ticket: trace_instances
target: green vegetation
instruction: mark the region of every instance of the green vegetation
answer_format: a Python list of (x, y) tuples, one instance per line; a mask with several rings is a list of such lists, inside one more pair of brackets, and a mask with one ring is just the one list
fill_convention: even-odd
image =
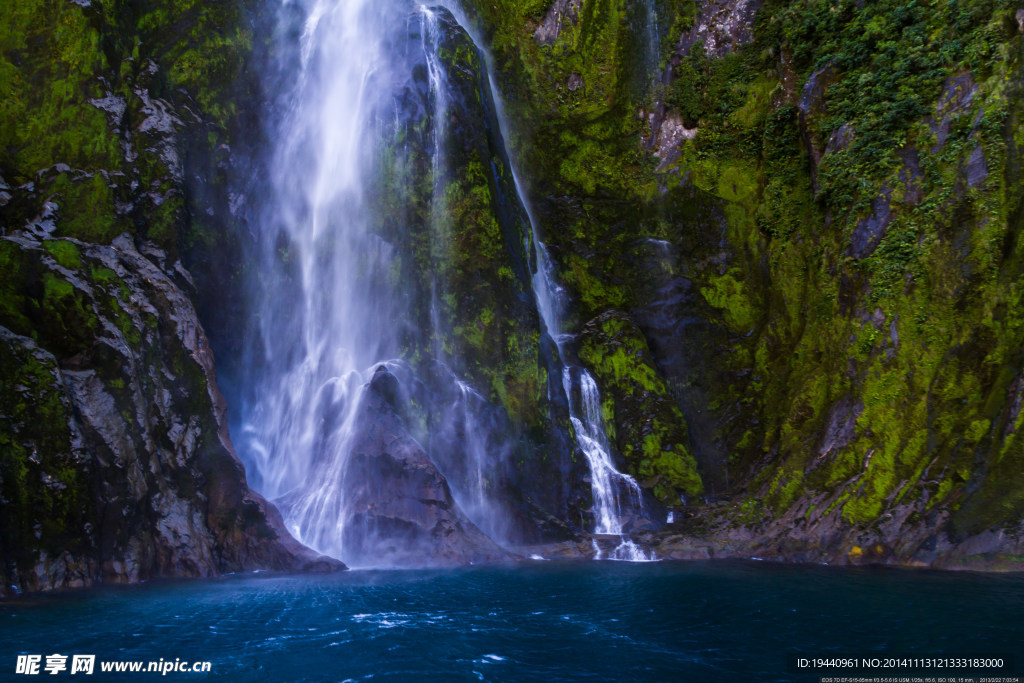
[[(656, 0), (657, 54), (644, 12), (624, 0), (585, 0), (575, 15), (544, 23), (552, 3), (536, 0), (469, 3), (493, 50), (514, 129), (512, 141), (544, 239), (572, 302), (565, 325), (578, 334), (574, 351), (599, 381), (607, 430), (631, 473), (666, 504), (710, 492), (730, 496), (733, 523), (752, 525), (787, 517), (810, 528), (829, 517), (869, 534), (898, 511), (913, 525), (931, 515), (948, 515), (954, 540), (1024, 516), (1024, 415), (1024, 308), (1019, 281), (1024, 261), (1021, 151), (1024, 147), (1024, 45), (1011, 0), (800, 0), (766, 0), (754, 20), (751, 40), (721, 52), (697, 40), (677, 54), (682, 36), (700, 23), (694, 0)], [(155, 242), (174, 262), (182, 253), (231, 261), (222, 226), (188, 202), (223, 200), (230, 130), (254, 92), (244, 64), (256, 38), (239, 3), (94, 1), (86, 7), (60, 0), (25, 0), (0, 7), (0, 174), (5, 185), (0, 246), (0, 326), (34, 341), (4, 339), (0, 364), (10, 383), (0, 395), (4, 547), (44, 548), (87, 519), (87, 480), (73, 460), (58, 364), (94, 357), (106, 387), (121, 400), (147, 378), (133, 376), (94, 348), (105, 334), (138, 348), (186, 382), (192, 393), (175, 399), (198, 414), (207, 402), (205, 377), (162, 322), (135, 307), (128, 279), (89, 251), (123, 233)], [(452, 33), (441, 50), (453, 89), (444, 137), (446, 168), (430, 166), (425, 126), (398, 129), (379, 161), (378, 232), (398, 248), (392, 277), (433, 298), (412, 303), (418, 329), (431, 329), (442, 355), (539, 444), (550, 427), (539, 321), (531, 303), (528, 224), (508, 199), (515, 190), (477, 75), (482, 60), (467, 38)], [(188, 198), (174, 158), (185, 156), (205, 180)], [(34, 544), (25, 509), (45, 509), (53, 523)], [(159, 116), (158, 100), (200, 115), (200, 123)], [(42, 246), (24, 247), (6, 237), (29, 225)], [(437, 350), (408, 339), (405, 352), (422, 363)], [(850, 551), (851, 560), (882, 555), (867, 541)], [(689, 131), (674, 147), (665, 141), (677, 121)]]
[[(588, 321), (613, 309), (626, 318), (657, 294), (656, 273), (681, 273), (700, 295), (681, 313), (710, 321), (695, 337), (677, 337), (678, 350), (655, 349), (654, 358), (683, 357), (702, 365), (668, 372), (637, 353), (648, 333), (587, 333), (580, 356), (600, 379), (616, 440), (624, 454), (621, 385), (668, 396), (685, 408), (707, 408), (705, 429), (727, 454), (732, 494), (762, 501), (767, 515), (781, 516), (816, 493), (843, 490), (834, 504), (806, 508), (801, 517), (810, 524), (838, 509), (846, 523), (868, 529), (899, 505), (952, 511), (956, 534), (965, 535), (1024, 513), (1019, 474), (1022, 454), (1017, 431), (1024, 323), (1017, 284), (1021, 266), (1021, 144), (1022, 41), (1014, 14), (1019, 5), (1006, 0), (873, 3), (770, 0), (756, 16), (752, 41), (714, 58), (699, 40), (684, 53), (672, 55), (681, 34), (694, 26), (694, 3), (656, 3), (659, 25), (673, 27), (662, 40), (661, 67), (672, 62), (673, 79), (666, 86), (632, 70), (642, 30), (622, 31), (623, 7), (598, 2), (576, 20), (564, 16), (562, 35), (543, 46), (532, 35), (546, 12), (532, 5), (477, 3), (477, 11), (490, 30), (520, 131), (518, 139), (545, 234), (575, 301), (576, 326), (596, 330)], [(650, 113), (658, 102), (697, 134), (659, 165), (644, 151)], [(668, 240), (676, 250), (667, 270), (652, 270), (643, 239)], [(655, 452), (664, 442), (637, 439), (633, 451)], [(581, 76), (583, 88), (568, 88), (571, 74)], [(587, 51), (600, 42), (600, 59)]]
[(688, 430), (682, 412), (671, 396), (665, 382), (658, 374), (643, 334), (622, 312), (609, 311), (585, 326), (579, 357), (591, 368), (600, 387), (604, 399), (602, 407), (607, 431), (626, 460), (631, 473), (658, 498), (668, 504), (678, 504), (681, 495), (698, 497), (704, 490), (703, 482), (690, 449)]
[[(207, 153), (226, 140), (226, 127), (237, 112), (232, 91), (247, 88), (247, 80), (238, 78), (253, 40), (250, 34), (241, 28), (225, 33), (223, 26), (239, 25), (241, 6), (233, 3), (210, 6), (195, 2), (157, 2), (144, 8), (118, 0), (96, 0), (86, 7), (58, 0), (28, 0), (0, 7), (0, 136), (0, 174), (11, 187), (20, 186), (13, 200), (4, 207), (4, 224), (11, 230), (37, 219), (49, 201), (57, 209), (52, 215), (59, 235), (105, 244), (123, 232), (146, 237), (171, 250), (194, 239), (186, 230), (182, 188), (159, 149), (166, 144), (181, 149), (181, 139), (169, 139), (164, 122), (155, 127), (145, 122), (156, 112), (151, 102), (159, 97), (175, 104), (186, 103), (209, 121), (208, 134), (196, 139), (208, 145)], [(149, 188), (154, 195), (138, 193), (134, 188)], [(172, 124), (182, 133), (182, 121)]]
[[(141, 391), (150, 407), (173, 397), (154, 393), (153, 373), (170, 364), (177, 372), (189, 415), (212, 414), (203, 371), (178, 341), (143, 293), (155, 284), (111, 264), (116, 252), (95, 250), (127, 232), (140, 245), (148, 239), (174, 262), (207, 225), (189, 224), (184, 178), (177, 160), (190, 158), (194, 175), (213, 175), (202, 166), (228, 137), (227, 128), (236, 112), (233, 94), (250, 83), (240, 76), (252, 39), (242, 27), (240, 3), (159, 2), (142, 4), (113, 0), (77, 3), (60, 0), (28, 0), (0, 5), (0, 289), (0, 482), (0, 542), (7, 564), (0, 568), (5, 592), (12, 583), (31, 590), (36, 565), (53, 561), (59, 581), (92, 581), (99, 556), (136, 533), (127, 527), (97, 545), (100, 486), (115, 501), (117, 486), (145, 485), (125, 468), (125, 481), (101, 481), (108, 456), (87, 433), (71, 432), (70, 421), (82, 420), (59, 370), (83, 372), (111, 397), (124, 418), (128, 441), (146, 442), (138, 433), (153, 416), (133, 405)], [(165, 484), (190, 491), (197, 485), (186, 478)]]
[(71, 450), (71, 435), (68, 425), (69, 416), (54, 357), (32, 345), (25, 346), (8, 336), (1, 336), (0, 341), (0, 373), (14, 390), (0, 392), (0, 495), (5, 503), (0, 507), (0, 543), (5, 549), (5, 560), (31, 567), (37, 560), (36, 553), (40, 549), (54, 558), (65, 552), (78, 559), (88, 547), (88, 539), (80, 532), (87, 523), (93, 521), (89, 482)]

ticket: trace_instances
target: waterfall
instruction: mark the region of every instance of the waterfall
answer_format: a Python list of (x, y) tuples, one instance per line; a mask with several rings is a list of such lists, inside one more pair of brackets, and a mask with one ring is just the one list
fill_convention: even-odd
[[(454, 247), (448, 183), (457, 170), (448, 160), (453, 115), (451, 64), (443, 63), (459, 8), (431, 8), (398, 0), (282, 0), (278, 12), (278, 41), (269, 61), (267, 90), (276, 93), (265, 126), (270, 149), (250, 187), (249, 227), (253, 240), (248, 274), (254, 315), (244, 337), (250, 374), (237, 383), (246, 385), (234, 433), (253, 487), (277, 504), (290, 531), (304, 544), (348, 562), (372, 563), (375, 549), (405, 544), (394, 522), (412, 506), (434, 504), (453, 513), (444, 519), (480, 549), (479, 530), (500, 543), (507, 542), (511, 524), (508, 466), (514, 450), (503, 413), (460, 373), (464, 363), (451, 341), (449, 274), (412, 265), (413, 253), (426, 254), (430, 263), (446, 264)], [(639, 485), (614, 467), (602, 420), (598, 386), (588, 371), (567, 361), (573, 337), (561, 325), (567, 301), (512, 170), (512, 175), (529, 223), (522, 221), (524, 249), (537, 262), (531, 277), (522, 275), (524, 292), (532, 288), (541, 324), (557, 345), (561, 377), (553, 378), (567, 397), (573, 433), (590, 469), (596, 534), (623, 537), (610, 559), (647, 559), (623, 534), (623, 514), (642, 510)], [(385, 479), (374, 481), (374, 453), (367, 451), (367, 406), (384, 406), (405, 429), (401, 458), (415, 458), (417, 473), (429, 472), (429, 501), (413, 495), (388, 507)], [(504, 122), (488, 64), (479, 86), (492, 94), (500, 125)], [(389, 224), (381, 214), (385, 205), (404, 207)], [(416, 405), (415, 413), (404, 414), (398, 403)], [(430, 513), (416, 518), (429, 526)]]
[[(536, 305), (545, 330), (554, 342), (558, 352), (562, 389), (567, 399), (575, 440), (589, 467), (593, 500), (594, 534), (621, 537), (618, 545), (606, 559), (633, 561), (651, 561), (656, 559), (653, 552), (648, 555), (624, 534), (622, 518), (626, 510), (644, 514), (642, 495), (638, 482), (628, 474), (620, 472), (614, 465), (602, 415), (599, 389), (592, 375), (587, 369), (570, 362), (569, 346), (575, 337), (564, 329), (563, 319), (568, 300), (567, 293), (560, 283), (548, 250), (538, 232), (537, 223), (521, 184), (513, 155), (509, 152), (510, 168), (519, 198), (526, 212), (531, 232), (528, 250), (532, 246), (535, 264), (532, 281)], [(507, 140), (508, 123), (500, 94), (494, 84), (494, 68), (488, 54), (484, 51), (488, 73), (488, 82), (495, 104), (503, 138)], [(453, 6), (450, 11), (479, 47), (482, 43), (458, 8)], [(595, 539), (595, 559), (604, 559)]]
[(621, 517), (624, 495), (628, 505), (640, 506), (641, 493), (638, 485), (634, 479), (617, 471), (611, 459), (610, 450), (602, 423), (600, 397), (596, 383), (590, 374), (583, 369), (569, 367), (563, 374), (563, 385), (573, 407), (570, 418), (580, 447), (587, 459), (590, 468), (594, 500), (595, 534), (622, 535)]
[[(353, 547), (370, 548), (365, 539), (350, 538), (353, 518), (365, 511), (352, 509), (352, 489), (362, 486), (361, 495), (378, 483), (351, 481), (351, 453), (356, 446), (367, 388), (381, 366), (398, 378), (404, 391), (412, 393), (442, 427), (430, 430), (409, 419), (408, 427), (429, 448), (459, 448), (444, 476), (461, 511), (492, 537), (501, 537), (503, 515), (491, 495), (485, 462), (500, 460), (503, 446), (494, 438), (485, 400), (453, 370), (459, 360), (443, 350), (445, 324), (437, 304), (446, 284), (437, 276), (417, 285), (402, 276), (409, 249), (381, 223), (379, 207), (384, 200), (410, 204), (425, 176), (429, 206), (425, 236), (433, 259), (442, 257), (451, 240), (445, 205), (447, 84), (440, 58), (438, 13), (397, 0), (283, 0), (278, 11), (278, 42), (267, 89), (280, 91), (268, 115), (266, 181), (254, 193), (251, 227), (254, 237), (252, 306), (256, 313), (248, 352), (255, 368), (238, 426), (238, 446), (253, 486), (278, 505), (290, 531), (302, 542), (322, 552), (350, 561)], [(405, 358), (413, 347), (432, 350), (434, 358), (414, 367)], [(423, 135), (422, 146), (409, 146), (414, 135)], [(429, 365), (430, 387), (425, 389), (423, 374)], [(425, 301), (430, 313), (418, 315)]]
[[(268, 187), (256, 221), (262, 289), (258, 296), (258, 353), (266, 369), (243, 423), (240, 445), (257, 488), (281, 505), (289, 529), (299, 540), (324, 553), (342, 556), (345, 513), (345, 459), (364, 387), (375, 365), (397, 355), (398, 321), (406, 319), (392, 281), (393, 247), (370, 229), (372, 218), (366, 204), (366, 181), (374, 161), (374, 147), (364, 137), (377, 126), (390, 65), (380, 4), (363, 1), (314, 0), (302, 6), (304, 18), (299, 35), (296, 63), (283, 66), (295, 79), (278, 101), (278, 115), (269, 134), (273, 145)], [(282, 16), (298, 6), (287, 0), (281, 6)]]
[[(600, 394), (596, 381), (587, 369), (567, 363), (567, 345), (573, 338), (562, 330), (561, 316), (566, 304), (565, 291), (558, 283), (546, 248), (539, 238), (534, 227), (534, 243), (536, 247), (538, 264), (534, 280), (534, 286), (544, 324), (554, 340), (562, 363), (562, 387), (568, 399), (570, 418), (577, 444), (584, 455), (589, 466), (593, 499), (594, 533), (598, 535), (614, 535), (620, 537), (620, 542), (607, 559), (634, 561), (648, 561), (656, 559), (653, 552), (648, 556), (630, 539), (623, 534), (622, 514), (629, 509), (643, 514), (642, 492), (637, 481), (629, 475), (618, 471), (612, 460), (611, 449), (603, 422)], [(595, 539), (594, 546), (596, 559), (602, 559), (602, 553)]]

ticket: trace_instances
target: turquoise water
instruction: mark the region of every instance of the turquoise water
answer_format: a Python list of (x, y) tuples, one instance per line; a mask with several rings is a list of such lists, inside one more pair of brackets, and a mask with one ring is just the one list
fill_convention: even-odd
[[(525, 565), (422, 571), (363, 571), (324, 576), (236, 575), (215, 580), (168, 582), (69, 593), (0, 606), (0, 679), (31, 680), (14, 674), (17, 654), (96, 654), (98, 660), (209, 660), (211, 673), (171, 672), (163, 680), (300, 681), (387, 680), (473, 680), (818, 681), (818, 675), (791, 672), (786, 655), (1014, 655), (1021, 661), (1024, 638), (1024, 575), (949, 573), (875, 568), (851, 569), (725, 562), (689, 563), (539, 562)], [(131, 680), (160, 678), (143, 674), (103, 674), (89, 677), (64, 672), (45, 680)]]

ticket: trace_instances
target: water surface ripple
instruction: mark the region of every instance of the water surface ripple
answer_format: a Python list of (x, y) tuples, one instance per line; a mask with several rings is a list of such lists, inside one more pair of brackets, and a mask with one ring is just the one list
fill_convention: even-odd
[[(253, 681), (472, 680), (817, 681), (817, 677), (788, 673), (786, 654), (905, 654), (920, 655), (1006, 653), (1022, 661), (1021, 609), (1024, 605), (1024, 575), (992, 575), (869, 568), (857, 569), (782, 566), (742, 562), (629, 564), (544, 562), (530, 565), (422, 571), (364, 571), (325, 576), (244, 575), (204, 581), (163, 582), (38, 597), (0, 606), (0, 678), (13, 674), (17, 653), (96, 654), (99, 660), (210, 660), (210, 674), (170, 673), (166, 679)], [(138, 674), (108, 675), (112, 679), (138, 679)]]

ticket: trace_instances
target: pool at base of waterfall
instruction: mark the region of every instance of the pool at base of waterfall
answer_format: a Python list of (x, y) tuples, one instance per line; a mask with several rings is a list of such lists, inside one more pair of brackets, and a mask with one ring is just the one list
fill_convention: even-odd
[[(170, 671), (166, 680), (297, 681), (392, 680), (469, 680), (818, 681), (821, 676), (844, 675), (840, 670), (807, 673), (795, 668), (797, 659), (995, 657), (1017, 661), (987, 675), (1023, 675), (1006, 667), (1023, 665), (1021, 607), (1024, 603), (1024, 575), (938, 572), (887, 568), (839, 568), (730, 561), (641, 563), (540, 561), (531, 563), (439, 570), (354, 571), (331, 575), (235, 575), (213, 580), (171, 581), (30, 597), (0, 606), (0, 678), (14, 677), (19, 655), (41, 655), (40, 673), (49, 655), (96, 655), (94, 680), (131, 680), (139, 675), (102, 673), (103, 662), (210, 661), (209, 673)], [(876, 676), (899, 676), (900, 670), (871, 672)], [(983, 677), (985, 670), (957, 673)]]

